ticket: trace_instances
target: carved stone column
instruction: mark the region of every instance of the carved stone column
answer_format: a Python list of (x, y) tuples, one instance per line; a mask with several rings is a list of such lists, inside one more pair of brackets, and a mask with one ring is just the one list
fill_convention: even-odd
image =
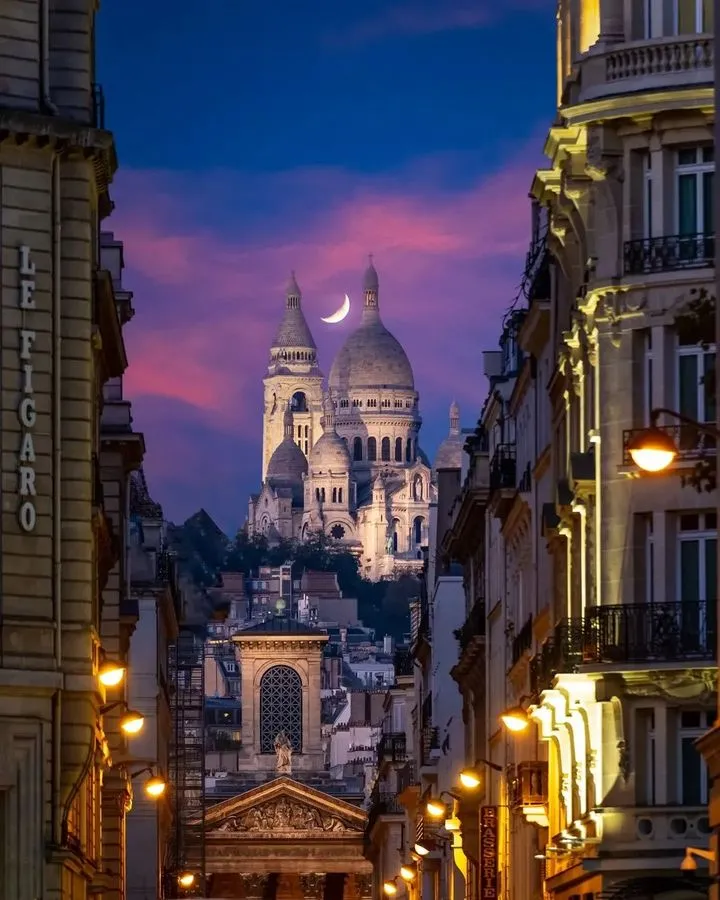
[(372, 875), (363, 873), (356, 873), (347, 876), (345, 895), (346, 900), (372, 900), (372, 895), (373, 882)]
[(623, 0), (600, 0), (600, 32), (599, 41), (602, 43), (616, 43), (624, 40), (624, 29)]
[(300, 875), (300, 882), (303, 893), (303, 897), (307, 900), (322, 900), (324, 895), (325, 883), (325, 874), (317, 873)]
[(242, 874), (238, 877), (241, 883), (244, 896), (248, 898), (257, 898), (260, 900), (265, 897), (266, 891), (270, 876), (267, 874)]

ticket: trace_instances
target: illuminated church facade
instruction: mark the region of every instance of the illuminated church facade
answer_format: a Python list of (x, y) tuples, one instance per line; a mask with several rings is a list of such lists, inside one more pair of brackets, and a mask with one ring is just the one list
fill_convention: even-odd
[(358, 555), (362, 576), (375, 580), (421, 569), (421, 548), (427, 541), (429, 508), (435, 492), (430, 464), (417, 443), (421, 422), (412, 366), (402, 345), (386, 328), (380, 316), (378, 274), (371, 263), (364, 275), (361, 323), (349, 336), (333, 361), (327, 383), (319, 366), (316, 344), (303, 313), (301, 292), (293, 275), (288, 286), (284, 315), (272, 343), (264, 387), (262, 485), (260, 492), (249, 499), (248, 531), (266, 534), (270, 540), (304, 539), (320, 531)]

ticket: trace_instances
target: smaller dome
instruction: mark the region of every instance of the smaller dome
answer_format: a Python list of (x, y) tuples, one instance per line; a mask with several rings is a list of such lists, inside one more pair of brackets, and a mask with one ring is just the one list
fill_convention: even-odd
[(313, 446), (310, 456), (310, 467), (313, 469), (341, 471), (349, 470), (351, 466), (351, 460), (347, 445), (343, 439), (335, 432), (325, 432)]
[(276, 448), (269, 460), (266, 479), (274, 484), (285, 483), (302, 483), (302, 479), (308, 470), (307, 460), (301, 449), (292, 438), (286, 437)]
[(335, 410), (331, 390), (323, 402), (324, 413), (321, 423), (324, 432), (313, 447), (310, 454), (310, 467), (314, 469), (325, 469), (345, 471), (351, 469), (351, 459), (347, 444), (337, 433), (335, 423)]

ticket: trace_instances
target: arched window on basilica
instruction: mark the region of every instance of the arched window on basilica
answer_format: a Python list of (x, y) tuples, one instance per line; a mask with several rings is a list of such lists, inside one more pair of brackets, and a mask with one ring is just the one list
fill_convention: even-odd
[(298, 391), (293, 394), (291, 401), (291, 409), (293, 413), (304, 413), (308, 412), (308, 408), (307, 399), (305, 393), (301, 391)]
[(363, 450), (362, 439), (359, 437), (355, 437), (353, 443), (353, 461), (362, 461), (363, 457)]
[(381, 457), (382, 461), (390, 461), (390, 437), (383, 437), (381, 444)]
[(399, 535), (400, 523), (398, 519), (394, 519), (392, 523), (392, 543), (393, 553), (397, 554), (399, 547)]
[(368, 438), (367, 451), (367, 455), (368, 461), (377, 461), (377, 443), (374, 437)]
[(274, 740), (282, 730), (286, 734), (294, 752), (301, 753), (303, 732), (302, 725), (302, 685), (300, 677), (291, 666), (277, 665), (267, 670), (260, 680), (260, 753), (275, 753)]
[(424, 520), (422, 516), (417, 516), (413, 522), (413, 539), (415, 544), (421, 544), (423, 539), (423, 532)]
[(395, 452), (394, 456), (396, 462), (402, 462), (403, 452), (403, 443), (402, 438), (398, 437), (395, 442)]
[(412, 439), (407, 439), (406, 443), (406, 447), (405, 458), (406, 462), (412, 462)]

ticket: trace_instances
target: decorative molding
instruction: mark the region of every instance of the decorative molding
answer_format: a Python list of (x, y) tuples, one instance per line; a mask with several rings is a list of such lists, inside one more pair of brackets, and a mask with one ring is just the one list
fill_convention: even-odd
[(225, 833), (242, 833), (253, 832), (266, 834), (311, 833), (357, 833), (357, 829), (338, 816), (322, 811), (308, 804), (282, 797), (281, 798), (252, 807), (246, 812), (228, 817), (214, 830)]
[(320, 900), (324, 896), (324, 892), (326, 875), (318, 873), (313, 873), (309, 874), (301, 874), (299, 877), (304, 896), (308, 900)]

